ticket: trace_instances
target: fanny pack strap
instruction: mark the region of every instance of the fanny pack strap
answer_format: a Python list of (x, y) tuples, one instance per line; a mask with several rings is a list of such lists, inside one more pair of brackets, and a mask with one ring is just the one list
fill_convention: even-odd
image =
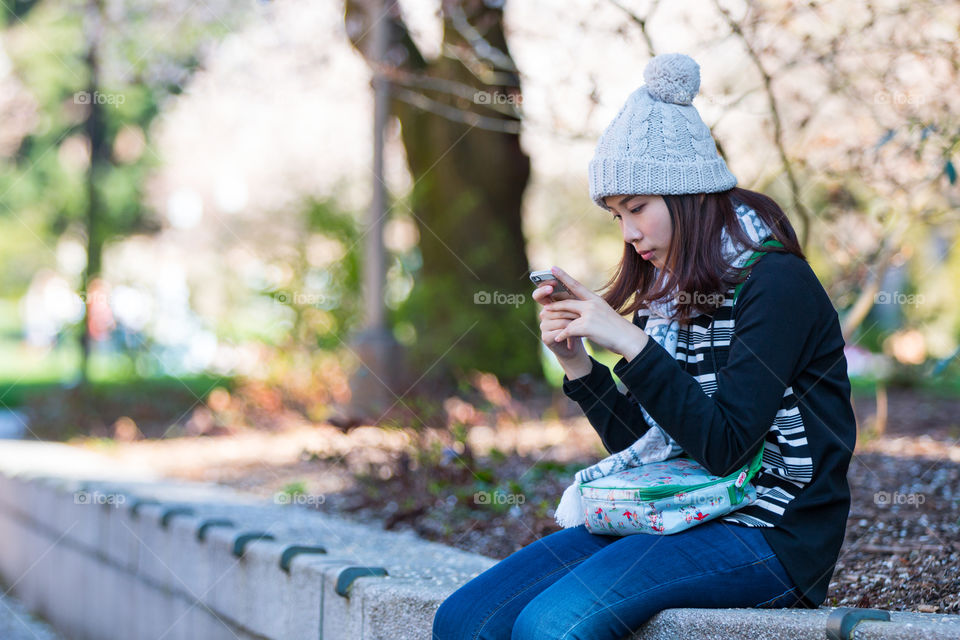
[[(764, 447), (761, 442), (761, 446), (750, 462), (748, 466), (736, 473), (740, 474), (735, 484), (739, 488), (752, 479), (760, 469)], [(744, 268), (751, 266), (757, 260), (766, 252), (758, 250), (754, 252), (744, 264)], [(770, 239), (761, 243), (761, 247), (766, 246), (785, 247), (779, 240)], [(737, 298), (742, 287), (746, 280), (736, 285), (731, 311), (731, 318), (733, 314), (733, 306), (735, 306)]]

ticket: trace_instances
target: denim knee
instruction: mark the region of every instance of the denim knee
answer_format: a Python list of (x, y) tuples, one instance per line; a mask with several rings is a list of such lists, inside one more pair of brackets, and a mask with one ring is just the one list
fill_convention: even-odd
[(558, 630), (550, 627), (550, 621), (549, 617), (544, 617), (541, 612), (536, 611), (534, 606), (528, 605), (519, 614), (512, 628), (511, 640), (556, 640), (557, 636)]
[(511, 640), (556, 640), (569, 637), (564, 635), (570, 628), (569, 616), (560, 616), (556, 609), (551, 610), (549, 604), (535, 598), (522, 609), (512, 627)]
[(467, 640), (466, 631), (464, 627), (464, 608), (465, 602), (461, 602), (464, 597), (459, 589), (449, 596), (442, 602), (435, 614), (432, 626), (432, 640)]
[(442, 602), (434, 616), (432, 628), (432, 640), (493, 640), (497, 631), (486, 623), (492, 611), (490, 604), (474, 587), (473, 583), (468, 582)]

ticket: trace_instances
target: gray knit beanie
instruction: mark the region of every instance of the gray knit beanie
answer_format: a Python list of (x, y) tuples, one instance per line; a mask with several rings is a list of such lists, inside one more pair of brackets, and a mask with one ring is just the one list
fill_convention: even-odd
[(599, 139), (594, 156), (588, 166), (591, 198), (601, 207), (609, 210), (602, 199), (609, 195), (646, 194), (665, 195), (716, 192), (733, 188), (737, 182), (718, 153), (710, 131), (691, 102), (701, 86), (699, 65), (686, 54), (673, 53), (657, 55), (649, 61), (644, 71), (645, 84), (633, 92)]

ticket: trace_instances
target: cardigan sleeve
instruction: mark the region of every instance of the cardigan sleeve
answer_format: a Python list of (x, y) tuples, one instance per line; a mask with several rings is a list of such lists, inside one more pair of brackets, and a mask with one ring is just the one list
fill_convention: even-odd
[(742, 288), (734, 309), (734, 327), (726, 363), (718, 371), (716, 392), (708, 397), (697, 381), (655, 341), (649, 340), (641, 352), (631, 361), (621, 358), (613, 370), (659, 425), (677, 441), (688, 454), (716, 475), (727, 475), (748, 462), (762, 444), (778, 410), (787, 387), (808, 362), (819, 338), (818, 318), (824, 311), (824, 300), (835, 311), (809, 265), (796, 255), (770, 253), (756, 262)]
[(588, 356), (593, 366), (587, 375), (571, 380), (564, 374), (562, 387), (564, 394), (578, 403), (588, 420), (599, 435), (604, 446), (610, 454), (619, 452), (631, 445), (648, 430), (649, 426), (646, 422), (639, 407), (633, 400), (629, 390), (626, 395), (620, 392), (611, 375), (609, 368), (596, 360), (592, 356)]

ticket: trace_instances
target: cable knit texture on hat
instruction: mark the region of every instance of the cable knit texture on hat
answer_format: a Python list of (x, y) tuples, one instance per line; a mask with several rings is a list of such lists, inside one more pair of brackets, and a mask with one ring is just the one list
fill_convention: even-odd
[(591, 198), (602, 208), (608, 209), (602, 199), (608, 195), (644, 194), (689, 194), (724, 191), (736, 187), (736, 180), (717, 151), (711, 132), (691, 103), (700, 86), (699, 65), (688, 55), (675, 53), (658, 55), (651, 59), (644, 71), (645, 84), (633, 92), (600, 137), (593, 157), (588, 166)]

